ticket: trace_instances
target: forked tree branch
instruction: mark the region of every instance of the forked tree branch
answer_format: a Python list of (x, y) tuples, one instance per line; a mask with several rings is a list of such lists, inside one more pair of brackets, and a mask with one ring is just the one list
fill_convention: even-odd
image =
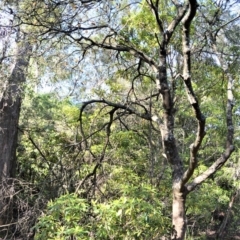
[(154, 59), (148, 56), (143, 52), (142, 51), (131, 46), (123, 45), (122, 45), (114, 44), (116, 45), (106, 44), (105, 41), (101, 42), (97, 42), (90, 38), (84, 37), (83, 36), (79, 39), (77, 39), (72, 36), (69, 36), (74, 40), (80, 43), (84, 40), (90, 43), (92, 46), (96, 46), (103, 49), (112, 50), (120, 52), (127, 52), (131, 54), (131, 55), (140, 59), (148, 64), (156, 71), (157, 71), (157, 64), (154, 60)]
[(183, 78), (189, 102), (192, 106), (196, 118), (198, 123), (198, 127), (196, 136), (195, 141), (191, 144), (190, 149), (190, 156), (188, 168), (185, 172), (183, 176), (183, 180), (182, 181), (183, 185), (189, 180), (193, 173), (197, 165), (197, 154), (200, 147), (205, 134), (205, 118), (202, 113), (197, 99), (192, 86), (191, 79), (191, 62), (190, 39), (190, 27), (192, 20), (196, 14), (197, 6), (197, 0), (190, 0), (189, 3), (189, 8), (188, 12), (184, 18), (183, 17), (183, 22), (182, 43), (184, 63), (183, 70)]
[(161, 34), (164, 33), (163, 23), (162, 22), (159, 16), (159, 8), (158, 10), (159, 4), (159, 0), (158, 2), (157, 0), (155, 5), (152, 0), (146, 0), (154, 15), (157, 23), (158, 28)]
[[(130, 114), (135, 114), (137, 116), (146, 120), (151, 120), (151, 116), (150, 113), (146, 112), (145, 113), (141, 113), (134, 109), (130, 108), (127, 104), (125, 106), (124, 104), (111, 102), (104, 99), (95, 99), (84, 102), (80, 110), (80, 116), (79, 120), (81, 120), (82, 116), (82, 114), (84, 110), (87, 106), (88, 105), (95, 103), (102, 103), (117, 109), (122, 109), (129, 113)], [(145, 108), (144, 108), (145, 110), (147, 109)]]
[(188, 8), (188, 5), (187, 4), (183, 6), (178, 6), (178, 13), (176, 17), (172, 21), (169, 25), (166, 32), (166, 37), (167, 37), (166, 41), (169, 42), (171, 38), (173, 33), (178, 25), (179, 25), (186, 13)]
[(227, 98), (226, 115), (227, 135), (225, 152), (212, 164), (207, 170), (194, 179), (191, 183), (186, 186), (188, 192), (192, 192), (195, 188), (221, 168), (229, 158), (234, 150), (235, 149), (233, 143), (234, 133), (234, 129), (232, 117), (232, 110), (234, 105), (233, 92), (233, 78), (232, 78), (230, 73), (227, 73), (228, 78), (227, 93)]
[(215, 53), (223, 69), (223, 70), (227, 77), (227, 94), (226, 115), (226, 124), (227, 128), (226, 145), (225, 150), (223, 154), (204, 172), (195, 178), (191, 183), (186, 186), (188, 192), (192, 191), (199, 185), (213, 174), (222, 167), (229, 158), (234, 150), (235, 149), (233, 144), (234, 134), (234, 129), (232, 113), (233, 108), (234, 104), (233, 88), (234, 80), (231, 74), (224, 63), (224, 59), (223, 59), (221, 54), (218, 51), (216, 44), (216, 39), (212, 38), (213, 44), (212, 46)]

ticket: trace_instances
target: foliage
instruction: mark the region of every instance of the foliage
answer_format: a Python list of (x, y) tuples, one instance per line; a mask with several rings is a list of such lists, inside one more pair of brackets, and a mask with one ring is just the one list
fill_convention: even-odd
[[(156, 239), (166, 233), (169, 228), (169, 219), (166, 219), (162, 214), (162, 208), (154, 197), (157, 194), (148, 186), (140, 186), (136, 187), (130, 186), (122, 190), (125, 193), (120, 197), (112, 201), (100, 203), (97, 201), (87, 201), (78, 197), (76, 194), (64, 195), (59, 198), (56, 201), (48, 203), (47, 214), (41, 217), (35, 228), (37, 232), (36, 239), (106, 239)], [(144, 194), (144, 199), (142, 198), (142, 194)]]
[[(239, 52), (237, 15), (233, 13), (234, 9), (229, 1), (198, 1), (197, 12), (187, 31), (184, 31), (184, 18), (179, 18), (180, 14), (189, 11), (189, 4), (196, 1), (182, 1), (180, 5), (173, 1), (74, 1), (34, 1), (22, 0), (17, 4), (13, 1), (8, 1), (14, 6), (13, 11), (23, 35), (27, 35), (33, 49), (25, 87), (25, 96), (22, 103), (19, 125), (19, 141), (17, 153), (16, 179), (29, 184), (29, 198), (24, 194), (16, 194), (16, 204), (22, 201), (29, 201), (17, 215), (16, 220), (21, 215), (26, 217), (28, 209), (33, 209), (29, 215), (36, 214), (35, 219), (42, 212), (32, 230), (36, 232), (35, 239), (160, 239), (175, 233), (171, 220), (172, 214), (171, 201), (177, 196), (184, 195), (187, 204), (182, 214), (186, 213), (187, 235), (189, 239), (203, 238), (208, 230), (215, 233), (224, 226), (225, 233), (239, 222), (238, 214), (229, 215), (225, 227), (218, 215), (214, 220), (213, 213), (220, 212), (225, 214), (240, 211), (238, 198), (239, 192), (239, 100), (229, 102), (229, 91), (238, 98), (239, 76)], [(39, 86), (45, 83), (54, 86), (55, 92), (41, 93), (31, 90), (35, 88), (47, 92), (48, 88)], [(232, 132), (233, 128), (237, 129), (235, 136), (236, 153), (232, 154), (233, 139)], [(185, 32), (189, 34), (189, 41), (183, 41)], [(233, 112), (234, 126), (228, 122)], [(188, 169), (190, 173), (189, 178), (184, 178), (184, 173)], [(231, 78), (235, 88), (228, 86)], [(22, 238), (28, 239), (25, 229)], [(24, 192), (25, 186), (20, 186), (20, 192)], [(174, 190), (181, 194), (174, 195)], [(200, 176), (205, 180), (198, 181)]]

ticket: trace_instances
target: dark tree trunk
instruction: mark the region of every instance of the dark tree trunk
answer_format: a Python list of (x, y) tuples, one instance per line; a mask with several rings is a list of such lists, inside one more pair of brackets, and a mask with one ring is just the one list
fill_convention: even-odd
[(16, 99), (12, 99), (12, 96), (8, 96), (7, 99), (1, 99), (0, 106), (1, 109), (0, 114), (0, 172), (1, 181), (5, 181), (7, 178), (11, 178), (15, 176), (16, 155), (17, 139), (17, 130), (18, 122), (20, 111), (20, 96), (16, 96)]
[(25, 72), (28, 65), (29, 59), (29, 51), (30, 49), (29, 44), (26, 43), (18, 52), (16, 58), (15, 65), (9, 78), (6, 82), (4, 89), (2, 89), (2, 96), (0, 100), (0, 178), (3, 182), (7, 178), (14, 177), (15, 173), (16, 154), (18, 125), (21, 104), (22, 86), (26, 79)]
[(24, 43), (21, 47), (21, 44), (15, 58), (15, 63), (12, 71), (8, 78), (5, 82), (5, 86), (1, 89), (0, 108), (0, 184), (0, 207), (1, 211), (0, 220), (0, 225), (5, 224), (11, 222), (12, 217), (10, 204), (9, 198), (11, 194), (10, 191), (11, 179), (15, 176), (16, 160), (16, 152), (18, 136), (18, 123), (20, 114), (21, 102), (22, 90), (23, 84), (26, 80), (25, 72), (29, 62), (30, 47), (28, 43)]

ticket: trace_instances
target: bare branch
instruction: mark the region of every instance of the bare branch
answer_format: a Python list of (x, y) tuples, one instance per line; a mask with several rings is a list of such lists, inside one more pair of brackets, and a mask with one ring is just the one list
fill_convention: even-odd
[(93, 170), (93, 171), (86, 175), (83, 179), (78, 185), (75, 191), (77, 193), (78, 191), (86, 181), (88, 179), (93, 176), (94, 176), (94, 184), (96, 181), (96, 177), (97, 171), (101, 165), (102, 161), (104, 160), (106, 151), (108, 146), (109, 146), (110, 141), (111, 127), (112, 124), (116, 119), (113, 118), (115, 111), (117, 111), (118, 108), (114, 107), (108, 114), (109, 114), (109, 121), (106, 125), (106, 130), (107, 136), (105, 144), (96, 165), (95, 166)]
[(189, 2), (189, 9), (187, 15), (183, 19), (183, 31), (182, 36), (183, 38), (182, 43), (184, 63), (183, 70), (183, 76), (186, 92), (188, 96), (189, 101), (193, 109), (198, 123), (198, 127), (196, 137), (194, 143), (191, 144), (190, 149), (190, 156), (189, 165), (183, 176), (183, 185), (189, 180), (193, 173), (197, 165), (197, 154), (200, 147), (203, 139), (205, 135), (205, 118), (202, 113), (197, 99), (194, 92), (191, 81), (191, 63), (190, 40), (190, 27), (192, 20), (196, 14), (197, 6), (197, 0), (193, 0)]
[(131, 108), (126, 105), (121, 104), (119, 103), (115, 103), (108, 101), (104, 99), (99, 100), (95, 99), (97, 100), (91, 100), (83, 103), (83, 104), (80, 110), (80, 114), (79, 121), (82, 117), (82, 114), (86, 106), (93, 103), (102, 103), (115, 108), (118, 109), (122, 109), (126, 111), (130, 114), (134, 114), (139, 117), (147, 120), (151, 120), (151, 117), (149, 113), (147, 112), (146, 112), (143, 114), (138, 112), (134, 109)]
[(225, 151), (208, 169), (193, 180), (191, 184), (187, 185), (187, 188), (188, 192), (192, 191), (199, 185), (218, 170), (222, 167), (229, 158), (234, 150), (235, 149), (233, 144), (234, 132), (234, 127), (232, 117), (232, 110), (234, 105), (233, 100), (234, 102), (232, 90), (233, 90), (233, 80), (229, 73), (228, 75), (227, 98), (226, 116), (227, 130), (226, 150)]
[(80, 2), (83, 4), (89, 3), (100, 2), (102, 1), (100, 0), (81, 0)]
[(218, 170), (222, 167), (229, 158), (234, 150), (235, 149), (233, 144), (234, 134), (234, 127), (232, 113), (234, 102), (233, 90), (234, 80), (231, 74), (227, 68), (225, 63), (224, 60), (221, 55), (218, 51), (216, 44), (216, 40), (212, 38), (213, 44), (213, 49), (218, 59), (222, 66), (224, 73), (226, 74), (228, 83), (227, 84), (227, 94), (226, 115), (227, 134), (226, 141), (226, 147), (225, 151), (208, 169), (193, 180), (192, 183), (187, 185), (187, 190), (188, 192), (192, 191), (199, 185)]
[(157, 25), (159, 29), (160, 33), (164, 33), (163, 23), (162, 22), (159, 16), (159, 8), (158, 10), (159, 0), (158, 2), (157, 0), (155, 5), (152, 0), (147, 0), (147, 2), (151, 9), (154, 14), (157, 24)]
[(213, 30), (213, 31), (217, 31), (218, 33), (218, 31), (226, 26), (231, 23), (239, 19), (240, 17), (240, 13), (239, 15), (225, 23)]
[(121, 52), (128, 52), (134, 56), (137, 57), (143, 61), (147, 63), (154, 68), (155, 71), (157, 68), (157, 63), (151, 58), (146, 55), (146, 54), (139, 50), (129, 46), (123, 45), (118, 45), (116, 44), (115, 46), (106, 44), (103, 42), (104, 43), (99, 43), (95, 41), (90, 38), (84, 37), (79, 38), (81, 39), (75, 39), (74, 37), (70, 36), (72, 38), (80, 43), (83, 39), (91, 43), (91, 45), (99, 47), (104, 49), (113, 50)]
[(231, 154), (234, 150), (234, 146), (232, 145), (223, 153), (221, 157), (216, 160), (207, 170), (194, 179), (191, 183), (186, 186), (187, 191), (190, 192), (192, 191), (199, 185), (212, 175), (223, 166), (226, 161), (227, 161)]
[(183, 7), (179, 5), (178, 8), (178, 14), (174, 20), (173, 18), (173, 20), (170, 24), (167, 29), (166, 36), (167, 42), (169, 42), (174, 31), (181, 21), (185, 15), (187, 11), (188, 7), (188, 5), (184, 5)]

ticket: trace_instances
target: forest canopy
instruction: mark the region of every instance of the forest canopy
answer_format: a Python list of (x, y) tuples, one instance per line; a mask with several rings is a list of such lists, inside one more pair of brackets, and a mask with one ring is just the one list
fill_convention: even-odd
[(0, 65), (1, 69), (0, 84), (0, 208), (0, 238), (7, 239), (144, 239), (170, 239), (174, 240), (193, 239), (238, 239), (240, 235), (239, 189), (240, 165), (238, 154), (239, 140), (239, 62), (240, 51), (239, 34), (240, 12), (239, 1), (207, 0), (141, 0), (137, 1), (127, 0), (42, 0), (38, 1), (20, 0), (2, 0), (0, 4)]

